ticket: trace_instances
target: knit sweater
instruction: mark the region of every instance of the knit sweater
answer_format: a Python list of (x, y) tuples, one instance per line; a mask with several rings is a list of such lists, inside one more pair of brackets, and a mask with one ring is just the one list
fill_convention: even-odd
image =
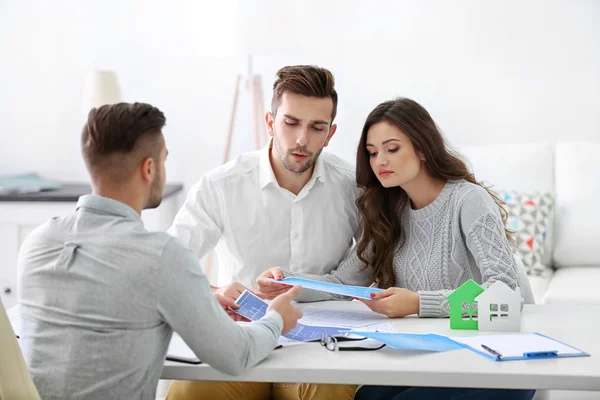
[[(447, 317), (449, 313), (449, 303), (446, 297), (470, 278), (485, 288), (497, 281), (502, 281), (514, 290), (518, 285), (517, 266), (509, 243), (505, 235), (504, 226), (498, 206), (488, 192), (482, 187), (463, 180), (447, 182), (437, 198), (430, 205), (415, 211), (409, 205), (401, 212), (401, 223), (405, 239), (396, 250), (393, 260), (393, 269), (396, 287), (406, 288), (418, 293), (420, 306), (419, 317)], [(320, 275), (284, 272), (285, 276), (294, 276), (348, 285), (367, 286), (373, 283), (373, 270), (359, 259), (354, 249), (337, 269), (326, 275)], [(341, 298), (336, 295), (305, 289), (297, 301), (316, 301)]]

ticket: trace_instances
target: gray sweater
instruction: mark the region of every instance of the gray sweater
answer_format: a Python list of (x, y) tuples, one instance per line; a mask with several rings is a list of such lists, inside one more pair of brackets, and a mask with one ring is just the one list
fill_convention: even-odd
[[(430, 205), (418, 210), (403, 209), (401, 224), (405, 233), (405, 243), (397, 248), (393, 261), (395, 286), (418, 292), (420, 299), (420, 317), (447, 317), (449, 313), (449, 303), (445, 297), (470, 278), (486, 287), (499, 280), (513, 289), (518, 286), (517, 267), (510, 245), (505, 235), (503, 222), (497, 205), (485, 189), (477, 185), (462, 180), (447, 182), (440, 194)], [(285, 276), (294, 276), (348, 285), (367, 286), (373, 283), (372, 268), (363, 264), (354, 250), (334, 271), (326, 275), (320, 275), (285, 272)], [(297, 300), (302, 301), (316, 301), (340, 297), (335, 295), (305, 289)]]
[(21, 347), (35, 384), (43, 399), (153, 399), (173, 330), (177, 331), (198, 357), (219, 371), (234, 375), (264, 359), (275, 347), (283, 326), (281, 316), (273, 311), (259, 321), (243, 325), (235, 324), (222, 309), (210, 291), (208, 282), (194, 255), (176, 239), (163, 232), (147, 232), (140, 217), (130, 206), (107, 198), (90, 195), (80, 198), (76, 212), (66, 217), (55, 218), (35, 230), (22, 246), (19, 259), (20, 277)]

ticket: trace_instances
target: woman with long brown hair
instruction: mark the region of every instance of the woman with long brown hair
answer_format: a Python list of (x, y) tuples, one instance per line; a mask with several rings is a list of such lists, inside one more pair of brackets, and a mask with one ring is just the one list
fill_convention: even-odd
[[(366, 286), (373, 284), (386, 290), (373, 295), (373, 300), (360, 300), (373, 310), (393, 318), (416, 314), (420, 317), (448, 317), (449, 303), (446, 296), (470, 278), (485, 287), (499, 280), (514, 289), (526, 283), (519, 282), (517, 266), (511, 247), (511, 233), (505, 229), (506, 212), (499, 197), (477, 182), (460, 157), (450, 149), (430, 114), (414, 100), (402, 98), (381, 103), (370, 113), (363, 128), (357, 152), (356, 173), (357, 186), (363, 190), (356, 202), (363, 224), (363, 232), (354, 252), (328, 275), (296, 274), (276, 268), (265, 271), (257, 281), (260, 291), (270, 296), (285, 290), (281, 285), (262, 278), (276, 278), (294, 276), (350, 285)], [(494, 398), (531, 399), (535, 391), (482, 390), (433, 388), (386, 388), (365, 386), (360, 389), (356, 398), (406, 399), (411, 398), (446, 398), (445, 394), (456, 399)], [(331, 299), (339, 296), (306, 290), (299, 296), (298, 301), (314, 301)]]

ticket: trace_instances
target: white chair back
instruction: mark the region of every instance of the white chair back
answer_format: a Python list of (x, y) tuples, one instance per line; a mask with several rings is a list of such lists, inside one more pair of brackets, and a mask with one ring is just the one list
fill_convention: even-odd
[(525, 267), (522, 261), (519, 256), (515, 255), (515, 259), (517, 266), (517, 274), (518, 282), (525, 304), (535, 304), (535, 300), (534, 296), (529, 280)]
[(1, 300), (0, 301), (0, 400), (22, 399), (27, 400), (40, 400), (39, 394), (34, 384), (22, 354), (17, 340)]

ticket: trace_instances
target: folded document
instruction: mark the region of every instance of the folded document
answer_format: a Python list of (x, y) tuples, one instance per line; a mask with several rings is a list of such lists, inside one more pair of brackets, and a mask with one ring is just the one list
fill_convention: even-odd
[(366, 299), (371, 299), (370, 294), (383, 291), (382, 289), (370, 287), (355, 286), (338, 284), (327, 282), (294, 277), (291, 277), (280, 280), (270, 279), (274, 282), (295, 286), (300, 285), (304, 288), (335, 294)]

